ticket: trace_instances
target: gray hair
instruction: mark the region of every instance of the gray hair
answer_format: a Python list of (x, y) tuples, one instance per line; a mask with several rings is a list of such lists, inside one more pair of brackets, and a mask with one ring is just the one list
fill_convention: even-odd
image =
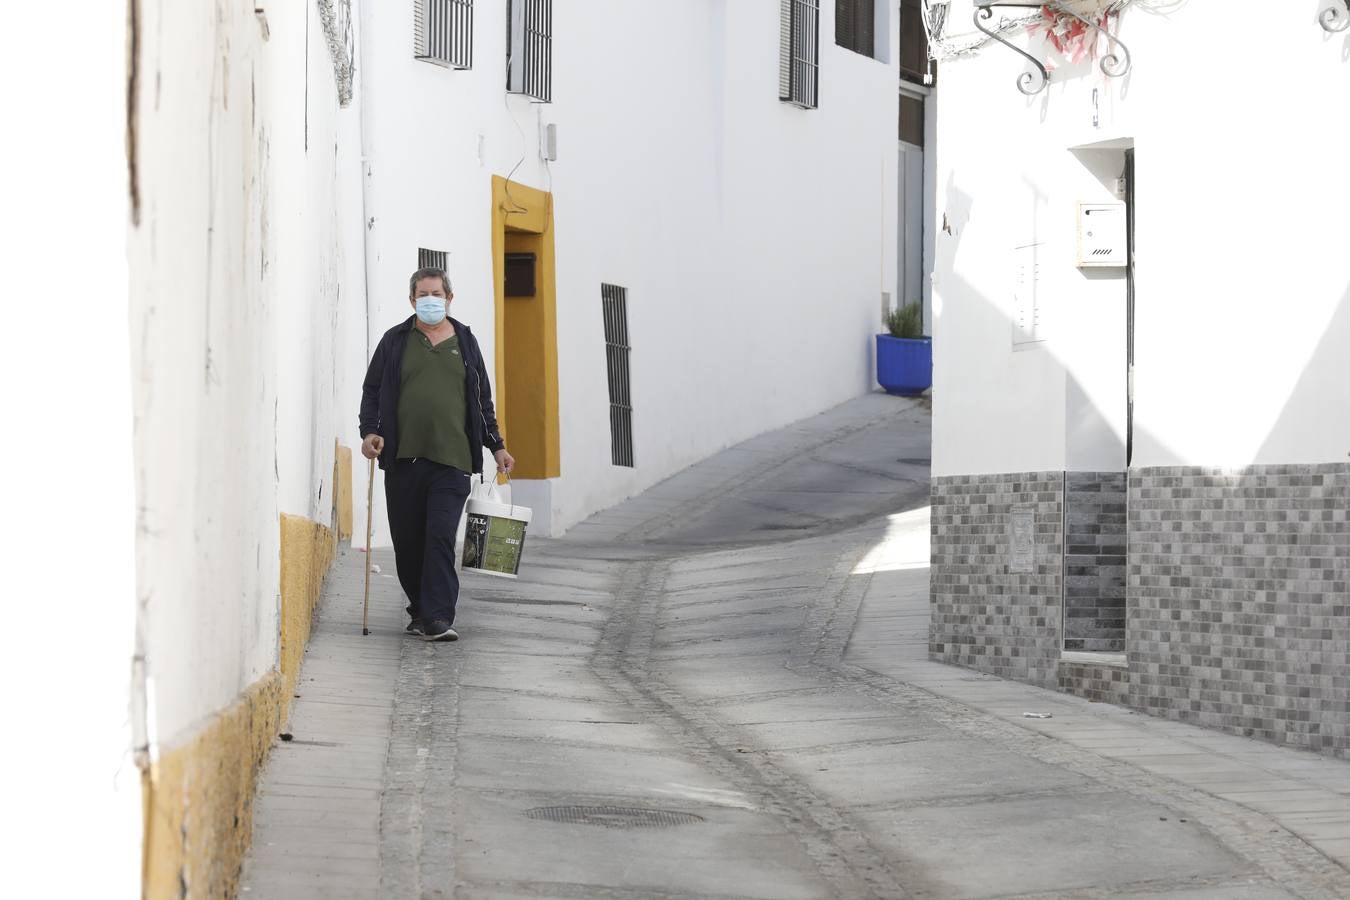
[(445, 270), (439, 267), (423, 267), (415, 271), (410, 278), (409, 294), (411, 298), (415, 295), (417, 283), (421, 280), (428, 278), (439, 278), (442, 282), (443, 288), (447, 296), (453, 293), (451, 282)]

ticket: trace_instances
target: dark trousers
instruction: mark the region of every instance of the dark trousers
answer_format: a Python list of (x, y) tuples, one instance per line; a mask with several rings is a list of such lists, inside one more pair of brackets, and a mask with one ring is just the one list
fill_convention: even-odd
[(442, 619), (453, 623), (459, 591), (459, 582), (454, 563), (456, 532), (470, 490), (469, 474), (452, 467), (419, 458), (398, 460), (385, 471), (385, 492), (399, 581), (409, 600), (407, 611), (413, 619), (428, 621)]

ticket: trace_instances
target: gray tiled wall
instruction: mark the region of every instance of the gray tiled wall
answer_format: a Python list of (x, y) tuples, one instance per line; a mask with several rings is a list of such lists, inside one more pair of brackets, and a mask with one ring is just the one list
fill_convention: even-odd
[(1157, 715), (1350, 758), (1350, 522), (1350, 465), (1256, 466), (1236, 473), (1194, 468), (1157, 468), (1132, 471), (1129, 482), (1129, 539), (1127, 649), (1130, 671), (1130, 705)]
[[(932, 480), (932, 542), (930, 652), (931, 658), (1051, 688), (1057, 687), (1057, 664), (1061, 643), (1063, 540), (1063, 472), (938, 477)], [(1017, 524), (1028, 524), (1030, 544), (1015, 546)]]
[(1120, 472), (1068, 472), (1065, 477), (1066, 528), (1064, 649), (1073, 651), (1123, 652), (1125, 645), (1126, 575), (1126, 473)]
[(1125, 667), (1061, 660), (1058, 669), (1058, 682), (1060, 691), (1097, 702), (1104, 702), (1125, 706), (1129, 705), (1129, 672)]

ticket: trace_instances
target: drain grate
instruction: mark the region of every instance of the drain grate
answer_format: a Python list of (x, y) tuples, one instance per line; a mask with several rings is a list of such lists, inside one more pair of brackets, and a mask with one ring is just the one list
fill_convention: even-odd
[(924, 466), (931, 465), (931, 459), (926, 457), (905, 457), (903, 458), (899, 458), (897, 461), (907, 465), (922, 465)]
[(652, 828), (667, 827), (704, 822), (703, 818), (694, 814), (667, 810), (602, 806), (561, 806), (533, 808), (526, 811), (526, 816), (532, 819), (571, 824), (593, 825), (609, 828)]

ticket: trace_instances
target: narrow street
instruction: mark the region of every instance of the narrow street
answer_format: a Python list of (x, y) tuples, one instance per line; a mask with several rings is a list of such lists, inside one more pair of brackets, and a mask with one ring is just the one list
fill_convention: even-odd
[(929, 413), (916, 402), (874, 393), (820, 416), (734, 447), (577, 527), (561, 540), (529, 540), (518, 582), (466, 575), (454, 644), (427, 644), (407, 637), (391, 551), (376, 551), (370, 637), (359, 635), (364, 553), (345, 551), (329, 577), (287, 732), (264, 771), (241, 895), (254, 898), (890, 898), (1164, 898), (1202, 900), (1350, 898), (1350, 763), (1160, 720), (927, 660)]

